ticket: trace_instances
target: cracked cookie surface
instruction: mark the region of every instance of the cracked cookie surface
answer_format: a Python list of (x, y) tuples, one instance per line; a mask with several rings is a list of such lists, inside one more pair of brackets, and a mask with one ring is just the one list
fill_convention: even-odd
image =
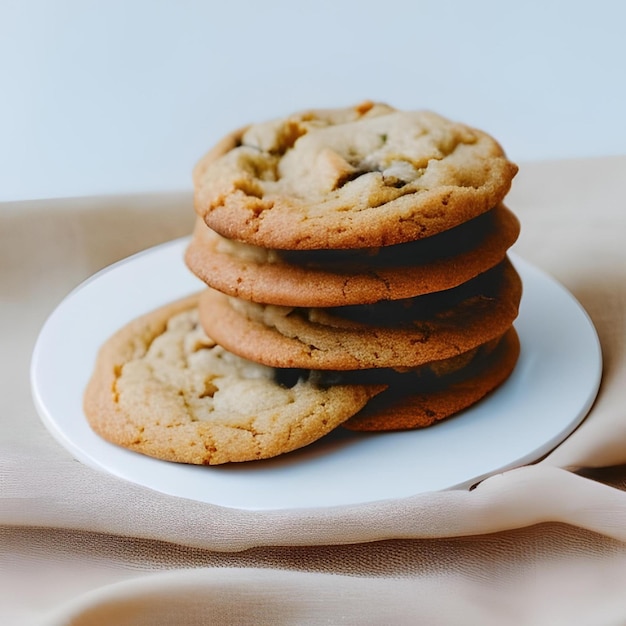
[(456, 226), (497, 206), (509, 191), (517, 166), (508, 160), (500, 145), (485, 132), (451, 121), (430, 111), (400, 111), (387, 105), (366, 102), (351, 108), (306, 111), (278, 120), (252, 125), (222, 139), (194, 168), (194, 200), (196, 211), (210, 227), (224, 236), (264, 247), (285, 249), (359, 248), (390, 245), (427, 237)]
[(308, 381), (299, 381), (289, 388), (276, 383), (273, 368), (250, 362), (229, 353), (209, 338), (198, 323), (197, 295), (165, 306), (135, 320), (110, 338), (102, 347), (84, 397), (84, 408), (89, 423), (98, 434), (112, 443), (146, 455), (169, 461), (208, 465), (268, 458), (308, 445), (329, 432), (358, 411), (383, 387), (379, 385), (339, 385), (325, 388)]
[(454, 289), (407, 300), (384, 302), (362, 307), (302, 308), (263, 305), (232, 298), (209, 288), (200, 294), (200, 322), (218, 342), (236, 354), (274, 367), (343, 370), (389, 367), (415, 367), (429, 362), (453, 357), (499, 336), (510, 327), (517, 315), (522, 291), (521, 280), (511, 263), (506, 258), (502, 263), (483, 275)]
[(303, 307), (338, 306), (408, 298), (457, 286), (494, 266), (502, 260), (519, 235), (520, 226), (516, 216), (503, 205), (467, 223), (424, 240), (382, 248), (351, 251), (277, 251), (225, 239), (206, 226), (202, 220), (197, 220), (192, 239), (186, 250), (185, 259), (189, 269), (211, 287), (228, 295), (259, 303)]

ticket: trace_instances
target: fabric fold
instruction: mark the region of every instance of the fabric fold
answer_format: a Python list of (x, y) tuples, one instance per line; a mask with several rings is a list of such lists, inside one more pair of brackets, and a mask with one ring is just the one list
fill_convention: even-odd
[[(603, 351), (604, 371), (599, 396), (585, 420), (567, 440), (536, 464), (505, 471), (480, 482), (474, 489), (421, 493), (407, 498), (328, 508), (252, 511), (225, 508), (159, 493), (78, 463), (48, 434), (36, 414), (28, 383), (28, 364), (37, 333), (50, 311), (73, 287), (99, 269), (146, 247), (190, 233), (193, 221), (189, 196), (85, 199), (0, 206), (0, 379), (5, 384), (0, 399), (0, 521), (6, 542), (1, 542), (5, 571), (0, 571), (0, 614), (8, 624), (33, 624), (37, 615), (45, 626), (65, 624), (134, 624), (193, 623), (197, 616), (223, 618), (221, 623), (328, 623), (344, 618), (343, 623), (480, 623), (486, 626), (511, 622), (538, 625), (623, 623), (626, 610), (622, 588), (626, 566), (626, 250), (623, 244), (625, 210), (623, 185), (626, 157), (524, 164), (507, 200), (520, 219), (523, 231), (514, 251), (558, 280), (578, 299), (595, 325)], [(325, 554), (355, 555), (345, 567), (325, 563)], [(217, 567), (189, 569), (198, 550)], [(407, 548), (412, 558), (432, 566), (406, 573)], [(133, 541), (141, 543), (143, 559), (124, 550)], [(43, 593), (33, 585), (49, 569)], [(296, 564), (299, 553), (311, 556), (310, 563)], [(146, 570), (157, 566), (168, 571), (154, 574)], [(602, 468), (614, 466), (614, 480)], [(234, 561), (246, 566), (228, 568)]]
[[(69, 462), (52, 464), (47, 459), (39, 469), (3, 486), (4, 505), (0, 513), (0, 523), (11, 526), (62, 528), (114, 534), (177, 543), (188, 546), (227, 552), (245, 550), (259, 546), (343, 544), (378, 541), (391, 538), (430, 538), (475, 535), (519, 528), (543, 522), (562, 522), (626, 542), (626, 493), (559, 468), (541, 464), (511, 470), (487, 479), (472, 490), (453, 490), (419, 494), (409, 498), (327, 508), (248, 511), (220, 507), (165, 495)], [(51, 480), (65, 485), (61, 494), (46, 480), (45, 465)], [(17, 475), (4, 458), (0, 465), (5, 475)], [(125, 493), (124, 515), (116, 505), (120, 493)]]
[[(560, 564), (538, 571), (532, 581), (514, 576), (494, 588), (468, 584), (460, 575), (450, 575), (444, 582), (436, 576), (423, 575), (419, 580), (394, 578), (364, 578), (315, 573), (223, 568), (184, 570), (148, 575), (97, 589), (59, 607), (41, 618), (36, 626), (149, 626), (168, 626), (172, 624), (201, 624), (207, 621), (225, 626), (292, 624), (306, 625), (337, 624), (371, 625), (388, 624), (427, 624), (431, 625), (474, 624), (497, 626), (507, 623), (553, 626), (577, 624), (618, 624), (626, 612), (626, 596), (619, 593), (620, 561), (611, 561), (600, 566), (593, 575), (577, 566)], [(582, 593), (572, 593), (573, 589), (566, 581), (572, 574), (578, 578)], [(588, 602), (591, 594), (596, 602)]]

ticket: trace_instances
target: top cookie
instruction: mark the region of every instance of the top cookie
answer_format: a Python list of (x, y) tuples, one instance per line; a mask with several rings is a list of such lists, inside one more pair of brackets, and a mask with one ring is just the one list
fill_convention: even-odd
[(400, 111), (386, 105), (367, 102), (351, 108), (306, 111), (275, 121), (250, 126), (226, 137), (198, 163), (194, 171), (195, 209), (210, 227), (225, 237), (264, 247), (289, 250), (359, 248), (397, 244), (434, 235), (482, 214), (500, 203), (509, 191), (517, 166), (508, 160), (499, 144), (486, 133), (446, 119), (429, 111)]

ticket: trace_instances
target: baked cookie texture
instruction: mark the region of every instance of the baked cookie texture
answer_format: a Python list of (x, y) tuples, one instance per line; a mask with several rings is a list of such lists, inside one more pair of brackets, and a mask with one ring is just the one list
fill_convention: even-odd
[(454, 287), (474, 278), (503, 260), (508, 250), (517, 240), (520, 230), (519, 219), (508, 209), (501, 205), (472, 220), (428, 238), (393, 246), (352, 250), (284, 251), (259, 247), (224, 238), (207, 226), (201, 219), (197, 220), (191, 241), (185, 253), (185, 260), (190, 270), (210, 287), (231, 296), (259, 303), (301, 307), (330, 307), (409, 298)]
[(355, 431), (422, 429), (461, 412), (501, 386), (515, 369), (521, 346), (514, 326), (522, 295), (522, 282), (507, 254), (520, 232), (520, 221), (504, 203), (517, 169), (490, 135), (427, 111), (400, 111), (386, 104), (366, 102), (352, 107), (306, 111), (234, 131), (223, 138), (200, 160), (193, 173), (196, 224), (183, 261), (206, 287), (197, 295), (165, 306), (128, 324), (102, 346), (84, 398), (85, 413), (93, 429), (107, 440), (140, 453), (175, 462), (211, 465), (269, 458), (309, 445), (340, 426)]
[(482, 347), (483, 353), (474, 357), (464, 372), (442, 376), (439, 380), (431, 381), (426, 385), (416, 385), (412, 388), (406, 384), (391, 386), (374, 399), (359, 413), (342, 424), (344, 428), (357, 431), (377, 431), (404, 430), (428, 427), (461, 411), (475, 404), (500, 385), (509, 377), (516, 365), (520, 351), (519, 338), (514, 328), (510, 328), (504, 336), (498, 339), (495, 346), (488, 344)]
[(322, 437), (361, 409), (372, 396), (384, 389), (382, 385), (337, 385), (322, 387), (310, 381), (299, 380), (291, 388), (276, 383), (272, 368), (247, 361), (230, 354), (206, 335), (198, 322), (196, 296), (163, 307), (132, 322), (106, 342), (100, 352), (84, 398), (84, 409), (91, 427), (108, 441), (143, 454), (170, 461), (207, 465), (264, 459), (302, 447)]
[(509, 191), (517, 166), (508, 160), (500, 145), (486, 133), (452, 121), (430, 111), (399, 111), (387, 105), (367, 102), (351, 108), (307, 111), (278, 120), (249, 126), (226, 137), (198, 163), (194, 171), (195, 207), (198, 214), (211, 228), (225, 237), (264, 247), (282, 249), (361, 248), (391, 245), (431, 236), (467, 221), (497, 206)]
[(242, 357), (276, 367), (343, 370), (382, 367), (412, 367), (458, 355), (500, 335), (510, 327), (518, 313), (522, 287), (519, 276), (509, 261), (505, 260), (486, 275), (474, 279), (476, 286), (465, 284), (452, 290), (421, 296), (414, 299), (380, 303), (364, 307), (348, 307), (308, 309), (263, 305), (229, 297), (209, 288), (201, 294), (199, 307), (201, 323), (217, 341)]

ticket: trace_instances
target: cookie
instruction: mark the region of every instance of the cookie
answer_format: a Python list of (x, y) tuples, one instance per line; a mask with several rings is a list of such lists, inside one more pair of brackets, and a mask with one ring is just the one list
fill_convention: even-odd
[(400, 111), (386, 105), (367, 102), (351, 108), (306, 111), (278, 120), (249, 126), (226, 137), (198, 163), (194, 171), (194, 202), (197, 213), (212, 229), (226, 237), (266, 248), (291, 250), (361, 248), (386, 246), (428, 237), (463, 223), (497, 206), (509, 191), (517, 166), (508, 160), (500, 145), (485, 132), (451, 121), (431, 111)]
[(478, 358), (468, 366), (466, 372), (456, 372), (450, 377), (443, 377), (439, 384), (433, 384), (429, 387), (424, 386), (416, 392), (409, 390), (406, 385), (389, 388), (371, 401), (360, 413), (343, 423), (342, 427), (356, 431), (381, 431), (414, 429), (427, 427), (452, 416), (475, 404), (506, 381), (515, 368), (520, 352), (520, 342), (516, 331), (512, 326), (494, 350), (482, 358)]
[(227, 352), (205, 334), (198, 322), (197, 300), (196, 296), (165, 306), (133, 321), (108, 340), (102, 347), (84, 397), (85, 414), (93, 430), (108, 441), (142, 454), (174, 462), (209, 465), (269, 458), (305, 446), (323, 436), (362, 408), (368, 400), (383, 389), (381, 385), (338, 385), (323, 388), (311, 381), (301, 380), (290, 388), (276, 382), (273, 369), (244, 360)]
[(502, 205), (468, 222), (423, 240), (381, 248), (360, 250), (288, 251), (271, 250), (222, 238), (198, 218), (192, 239), (184, 254), (188, 268), (209, 286), (228, 295), (265, 304), (302, 307), (330, 307), (407, 298), (451, 288), (473, 278), (500, 262), (519, 235), (520, 225), (514, 214)]
[(451, 380), (453, 375), (465, 371), (473, 362), (487, 354), (497, 345), (501, 338), (499, 337), (458, 355), (444, 359), (430, 362), (410, 368), (377, 368), (353, 370), (309, 370), (294, 368), (275, 368), (275, 378), (282, 385), (290, 387), (300, 380), (310, 380), (321, 386), (328, 386), (342, 384), (382, 385), (386, 388), (403, 388), (409, 385), (411, 389), (420, 388), (441, 388), (442, 381)]
[(276, 367), (341, 370), (387, 367), (415, 367), (431, 361), (449, 358), (467, 351), (500, 335), (508, 329), (517, 315), (522, 289), (521, 280), (511, 263), (506, 258), (499, 265), (478, 277), (453, 289), (406, 300), (380, 302), (372, 305), (327, 308), (304, 308), (263, 305), (229, 297), (209, 288), (201, 293), (199, 306), (201, 323), (210, 335), (227, 349), (245, 358)]

